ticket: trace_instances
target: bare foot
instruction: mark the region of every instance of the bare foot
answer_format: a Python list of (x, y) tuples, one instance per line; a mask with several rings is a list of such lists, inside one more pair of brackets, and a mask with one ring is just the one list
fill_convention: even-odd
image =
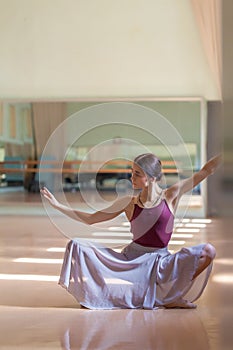
[(193, 303), (183, 299), (180, 299), (172, 303), (165, 305), (163, 306), (166, 308), (181, 308), (190, 309), (194, 309), (198, 306), (195, 304), (193, 304)]

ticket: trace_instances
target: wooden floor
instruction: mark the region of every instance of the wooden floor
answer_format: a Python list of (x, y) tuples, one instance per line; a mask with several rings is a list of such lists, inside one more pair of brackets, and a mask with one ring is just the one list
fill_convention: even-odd
[[(19, 193), (0, 194), (1, 203), (0, 258), (0, 349), (65, 349), (116, 350), (138, 349), (181, 350), (205, 350), (209, 349), (224, 350), (232, 349), (233, 339), (232, 325), (233, 307), (233, 275), (232, 271), (233, 261), (232, 253), (233, 249), (233, 218), (213, 218), (208, 222), (186, 219), (182, 224), (183, 232), (175, 231), (175, 237), (169, 249), (174, 252), (184, 246), (189, 246), (208, 241), (215, 245), (217, 254), (210, 280), (204, 294), (197, 302), (198, 306), (196, 310), (161, 309), (155, 310), (92, 310), (82, 309), (68, 293), (57, 284), (64, 248), (69, 238), (64, 237), (63, 233), (70, 233), (71, 238), (76, 232), (79, 236), (98, 240), (115, 248), (131, 238), (123, 216), (91, 231), (87, 230), (85, 226), (51, 212), (49, 218), (46, 213), (39, 196)], [(83, 207), (81, 202), (75, 203)]]

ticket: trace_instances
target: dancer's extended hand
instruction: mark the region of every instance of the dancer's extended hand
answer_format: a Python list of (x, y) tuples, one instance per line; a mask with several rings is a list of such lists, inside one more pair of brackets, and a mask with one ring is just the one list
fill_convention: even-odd
[(209, 175), (212, 175), (217, 169), (220, 165), (222, 161), (222, 156), (220, 155), (218, 155), (212, 158), (204, 165), (203, 169), (207, 171)]
[(53, 194), (45, 187), (43, 187), (40, 191), (41, 195), (49, 201), (49, 202), (53, 207), (57, 207), (59, 204), (59, 203)]

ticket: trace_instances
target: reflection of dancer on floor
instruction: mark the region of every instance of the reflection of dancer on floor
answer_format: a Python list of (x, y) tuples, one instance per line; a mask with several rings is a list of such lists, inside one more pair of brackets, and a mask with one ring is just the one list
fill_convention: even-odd
[[(109, 208), (93, 213), (87, 213), (72, 209), (59, 203), (53, 195), (45, 187), (40, 192), (54, 208), (74, 219), (90, 225), (112, 219), (124, 212), (131, 224), (131, 231), (133, 235), (133, 241), (121, 252), (116, 262), (116, 255), (113, 255), (114, 264), (105, 264), (95, 253), (95, 257), (89, 257), (88, 262), (93, 259), (93, 276), (88, 269), (88, 278), (93, 280), (89, 293), (71, 292), (82, 305), (93, 308), (135, 307), (136, 308), (144, 307), (149, 294), (151, 302), (147, 302), (147, 308), (153, 308), (157, 306), (191, 308), (197, 307), (191, 302), (199, 297), (205, 286), (200, 287), (199, 295), (190, 301), (183, 299), (192, 287), (194, 281), (204, 270), (208, 270), (215, 256), (215, 248), (209, 243), (189, 248), (184, 248), (172, 255), (168, 252), (167, 247), (173, 231), (174, 216), (181, 196), (191, 190), (215, 171), (221, 161), (219, 156), (212, 158), (197, 172), (192, 177), (180, 181), (163, 191), (159, 185), (162, 175), (161, 162), (154, 154), (146, 153), (135, 158), (132, 168), (132, 185), (135, 190), (141, 190), (138, 196), (127, 196), (116, 200)], [(122, 273), (126, 271), (128, 280), (135, 280), (135, 276), (138, 272), (138, 284), (148, 284), (143, 291), (134, 290), (130, 300), (114, 301), (111, 288), (106, 293), (106, 284), (101, 287), (104, 291), (104, 295), (92, 292), (96, 282), (94, 274), (98, 270), (100, 274), (108, 268), (108, 276), (122, 278)], [(63, 269), (63, 274), (68, 273), (74, 274), (74, 268), (68, 269), (68, 261), (64, 258)], [(77, 274), (84, 273), (85, 268), (79, 260)], [(142, 277), (150, 269), (157, 272), (149, 276), (146, 281)], [(137, 263), (137, 270), (134, 264), (132, 270), (121, 262)], [(64, 281), (59, 282), (69, 289), (69, 283)], [(95, 300), (99, 298), (110, 299), (106, 302)], [(69, 245), (66, 254), (71, 254)], [(81, 289), (88, 288), (86, 283)], [(77, 254), (81, 254), (80, 245)], [(82, 283), (76, 277), (76, 283)], [(117, 262), (119, 264), (117, 273), (116, 268)], [(75, 289), (80, 290), (77, 284)], [(205, 280), (205, 285), (208, 278), (208, 275)], [(73, 240), (69, 244), (74, 244)]]

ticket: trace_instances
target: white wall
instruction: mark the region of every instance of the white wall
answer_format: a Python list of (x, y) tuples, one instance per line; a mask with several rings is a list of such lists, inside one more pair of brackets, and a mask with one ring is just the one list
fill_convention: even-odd
[(209, 100), (219, 99), (216, 85), (205, 56), (191, 6), (190, 0), (19, 0), (0, 0), (0, 99), (73, 99), (85, 97), (164, 96), (202, 96)]

